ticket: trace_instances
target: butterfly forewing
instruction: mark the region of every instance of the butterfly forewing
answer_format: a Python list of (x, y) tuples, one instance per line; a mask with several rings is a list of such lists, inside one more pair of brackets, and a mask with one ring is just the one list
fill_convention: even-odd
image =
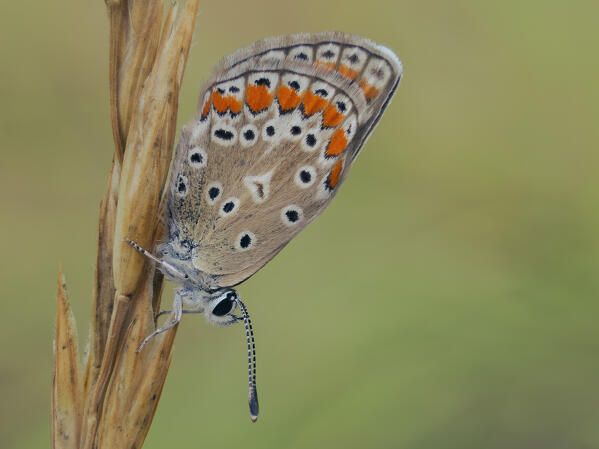
[(386, 107), (400, 80), (401, 64), (390, 51), (363, 38), (336, 33), (285, 36), (263, 40), (224, 59), (203, 91), (197, 118), (185, 127), (175, 155), (168, 207), (172, 219), (169, 240), (190, 258), (195, 268), (212, 276), (221, 287), (234, 285), (249, 277), (266, 263), (309, 223), (320, 215), (340, 188), (355, 158)]

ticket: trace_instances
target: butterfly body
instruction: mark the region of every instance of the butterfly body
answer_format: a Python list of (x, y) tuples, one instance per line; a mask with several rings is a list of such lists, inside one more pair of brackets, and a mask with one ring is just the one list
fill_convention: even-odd
[(294, 237), (325, 210), (347, 177), (350, 168), (390, 101), (401, 79), (403, 65), (391, 51), (364, 38), (335, 32), (274, 37), (258, 42), (223, 59), (201, 92), (197, 116), (184, 127), (174, 157), (167, 197), (168, 240), (157, 248), (159, 267), (170, 278), (182, 286), (175, 296), (175, 319), (180, 318), (183, 305), (195, 312), (203, 312), (209, 321), (219, 324), (230, 324), (240, 319), (232, 314), (237, 304), (246, 317), (245, 307), (231, 287), (244, 281), (268, 262)]

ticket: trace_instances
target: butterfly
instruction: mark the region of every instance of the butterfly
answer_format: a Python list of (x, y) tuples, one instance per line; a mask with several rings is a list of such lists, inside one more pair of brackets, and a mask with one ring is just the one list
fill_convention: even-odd
[(138, 351), (153, 337), (177, 324), (184, 313), (203, 313), (209, 322), (222, 326), (244, 321), (248, 349), (249, 403), (252, 422), (258, 417), (255, 347), (252, 325), (246, 306), (232, 287), (246, 280), (266, 264), (294, 237), (325, 210), (347, 177), (353, 163), (387, 107), (402, 78), (402, 64), (392, 51), (365, 38), (337, 32), (298, 34), (267, 38), (224, 58), (202, 90), (197, 116), (183, 128), (174, 156), (168, 188), (165, 214), (168, 227), (168, 239), (157, 246), (155, 256), (127, 239), (134, 248), (154, 260), (166, 277), (180, 285), (175, 295), (171, 320), (147, 337)]

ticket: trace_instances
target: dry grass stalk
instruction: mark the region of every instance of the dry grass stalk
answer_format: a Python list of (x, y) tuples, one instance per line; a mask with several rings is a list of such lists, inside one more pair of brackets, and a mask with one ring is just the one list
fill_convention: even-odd
[(155, 329), (155, 315), (160, 303), (162, 276), (123, 240), (127, 237), (151, 249), (164, 231), (158, 218), (173, 150), (178, 96), (198, 9), (198, 0), (188, 0), (177, 21), (177, 5), (170, 5), (163, 22), (163, 0), (106, 0), (110, 25), (109, 67), (111, 116), (115, 146), (113, 162), (106, 194), (100, 206), (97, 261), (89, 341), (89, 350), (84, 376), (79, 373), (75, 325), (67, 301), (62, 273), (59, 273), (55, 359), (52, 393), (53, 448), (140, 448), (153, 418), (171, 360), (176, 327), (151, 341), (138, 356), (135, 351), (143, 339)]

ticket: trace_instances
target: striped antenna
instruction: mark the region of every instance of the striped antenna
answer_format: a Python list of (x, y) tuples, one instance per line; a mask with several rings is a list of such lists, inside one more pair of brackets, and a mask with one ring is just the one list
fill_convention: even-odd
[(248, 367), (249, 389), (248, 399), (252, 422), (256, 422), (258, 417), (259, 409), (256, 384), (256, 358), (255, 343), (252, 325), (250, 317), (246, 307), (242, 301), (238, 298), (235, 299), (242, 312), (246, 334), (246, 338), (248, 350)]
[(184, 281), (188, 279), (188, 275), (182, 272), (176, 268), (172, 265), (166, 262), (159, 259), (148, 251), (143, 248), (133, 241), (128, 238), (123, 239), (132, 246), (136, 250), (143, 255), (155, 262), (162, 273), (175, 279), (178, 279)]

